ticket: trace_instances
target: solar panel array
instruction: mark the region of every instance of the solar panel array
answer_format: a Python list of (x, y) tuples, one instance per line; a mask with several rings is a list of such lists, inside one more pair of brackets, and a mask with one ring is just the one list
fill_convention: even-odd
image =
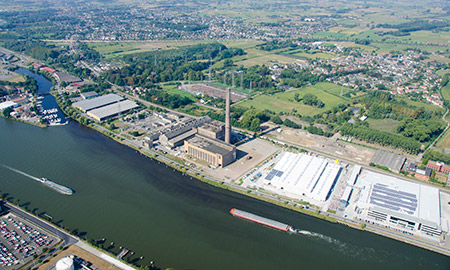
[(272, 169), (269, 174), (265, 177), (265, 179), (270, 181), (271, 179), (272, 181), (273, 177), (278, 176), (276, 177), (281, 177), (283, 174), (283, 172), (275, 169)]
[(370, 196), (370, 203), (381, 207), (396, 211), (402, 210), (411, 215), (413, 215), (417, 208), (418, 204), (418, 200), (416, 194), (410, 193), (389, 188), (387, 185), (378, 183), (374, 184), (372, 192)]

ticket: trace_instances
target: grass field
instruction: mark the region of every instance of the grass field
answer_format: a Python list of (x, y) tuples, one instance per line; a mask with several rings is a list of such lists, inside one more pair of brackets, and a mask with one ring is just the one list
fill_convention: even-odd
[(242, 56), (237, 56), (232, 59), (236, 65), (243, 65), (246, 67), (257, 65), (271, 65), (277, 63), (285, 64), (286, 63), (291, 63), (297, 61), (302, 61), (295, 58), (284, 55), (277, 54), (277, 51), (272, 51), (270, 52), (252, 48), (246, 50), (247, 54)]
[[(335, 85), (328, 83), (321, 83), (316, 85), (287, 92), (280, 93), (273, 95), (259, 95), (255, 97), (238, 104), (239, 106), (248, 107), (252, 106), (260, 110), (267, 109), (276, 112), (290, 112), (295, 108), (299, 114), (306, 116), (312, 116), (326, 111), (336, 106), (341, 103), (347, 103), (347, 100), (331, 93), (338, 87), (340, 92), (340, 86), (332, 87)], [(323, 108), (318, 108), (304, 104), (300, 102), (296, 102), (293, 100), (295, 92), (296, 93), (300, 94), (300, 97), (308, 93), (315, 95), (326, 104)]]
[(445, 100), (450, 101), (450, 84), (447, 84), (446, 86), (441, 89), (441, 91), (442, 95)]
[(393, 133), (399, 122), (400, 121), (389, 119), (370, 119), (370, 118), (366, 120), (369, 124), (369, 126), (370, 128), (388, 132)]
[(21, 75), (17, 75), (17, 76), (12, 77), (6, 80), (7, 81), (12, 83), (25, 82), (25, 78)]
[(415, 101), (413, 101), (407, 98), (401, 98), (403, 99), (399, 99), (404, 101), (410, 105), (414, 106), (418, 108), (423, 107), (427, 110), (434, 111), (439, 111), (443, 113), (446, 111), (442, 108), (436, 105), (430, 104), (426, 104), (421, 102)]
[(162, 89), (166, 91), (167, 93), (172, 94), (178, 94), (183, 97), (187, 97), (193, 100), (195, 100), (195, 95), (192, 94), (178, 89), (177, 86), (171, 85), (162, 85)]

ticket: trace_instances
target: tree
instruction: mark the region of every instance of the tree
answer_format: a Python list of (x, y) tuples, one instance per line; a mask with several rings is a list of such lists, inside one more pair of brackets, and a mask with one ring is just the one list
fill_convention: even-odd
[(11, 113), (13, 110), (11, 107), (7, 107), (9, 108), (4, 109), (2, 113), (3, 113), (4, 117), (9, 118)]
[(269, 119), (272, 121), (272, 122), (278, 125), (284, 124), (283, 123), (283, 122), (281, 118), (277, 115), (273, 116)]
[(259, 131), (260, 127), (260, 119), (258, 118), (254, 118), (251, 122), (249, 129), (252, 131), (256, 131), (255, 132)]

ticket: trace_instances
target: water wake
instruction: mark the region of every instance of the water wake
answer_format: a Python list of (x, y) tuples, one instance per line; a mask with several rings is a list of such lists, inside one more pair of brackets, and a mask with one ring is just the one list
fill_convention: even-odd
[(0, 164), (1, 165), (6, 168), (10, 170), (15, 172), (32, 179), (38, 181), (40, 181), (40, 179), (36, 177), (30, 175), (26, 173), (21, 171), (8, 166), (3, 164)]

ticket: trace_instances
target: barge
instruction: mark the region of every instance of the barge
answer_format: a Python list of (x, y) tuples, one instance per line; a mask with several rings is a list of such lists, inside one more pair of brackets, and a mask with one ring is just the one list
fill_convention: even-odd
[(47, 186), (53, 189), (62, 194), (67, 195), (71, 195), (73, 194), (73, 190), (69, 188), (62, 185), (56, 183), (52, 181), (45, 178), (41, 178), (37, 180)]
[(245, 211), (234, 208), (230, 210), (230, 213), (234, 216), (238, 217), (258, 223), (269, 227), (284, 231), (293, 233), (297, 233), (297, 230), (293, 227), (287, 224), (285, 224), (281, 222), (270, 219), (256, 215)]

